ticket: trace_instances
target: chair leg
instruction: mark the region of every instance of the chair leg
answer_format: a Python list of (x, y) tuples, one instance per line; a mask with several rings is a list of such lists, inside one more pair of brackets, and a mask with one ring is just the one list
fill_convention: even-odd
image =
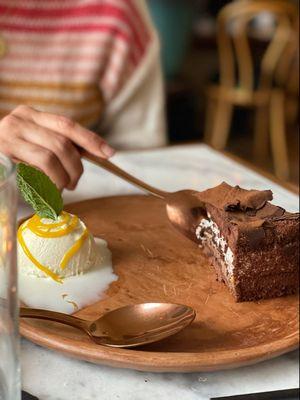
[(299, 108), (298, 98), (295, 96), (289, 96), (291, 97), (285, 99), (285, 116), (287, 126), (296, 124), (298, 116)]
[(274, 167), (276, 176), (281, 179), (286, 180), (289, 178), (289, 166), (287, 145), (286, 141), (285, 118), (285, 98), (284, 93), (280, 90), (274, 90), (271, 95), (270, 112), (270, 117), (271, 145), (274, 163)]
[(268, 113), (269, 109), (269, 106), (258, 106), (255, 112), (255, 116), (254, 139), (254, 158), (259, 161), (264, 161), (268, 155), (269, 151), (269, 117)]
[(224, 149), (227, 143), (231, 125), (233, 109), (233, 104), (223, 100), (218, 100), (216, 103), (215, 117), (213, 123), (212, 133), (210, 142), (213, 147), (219, 150)]
[(209, 98), (207, 98), (207, 102), (205, 119), (204, 138), (204, 142), (209, 144), (211, 140), (211, 137), (213, 125), (214, 115), (215, 107), (215, 103), (213, 99)]

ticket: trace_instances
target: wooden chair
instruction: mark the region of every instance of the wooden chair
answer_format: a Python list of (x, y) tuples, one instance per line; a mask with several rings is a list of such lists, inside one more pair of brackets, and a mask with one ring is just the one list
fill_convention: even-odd
[(286, 125), (294, 123), (298, 115), (299, 107), (298, 103), (299, 95), (299, 56), (298, 52), (299, 46), (299, 27), (298, 23), (280, 59), (276, 70), (274, 76), (275, 87), (271, 88), (270, 109), (270, 132), (271, 146), (274, 162), (275, 174), (280, 178), (286, 180), (289, 178), (289, 165), (288, 152), (286, 140)]
[[(239, 0), (226, 5), (219, 13), (217, 24), (217, 36), (219, 53), (220, 75), (219, 85), (210, 86), (207, 95), (207, 110), (205, 132), (205, 140), (217, 149), (223, 149), (226, 145), (229, 134), (234, 106), (251, 107), (255, 108), (255, 127), (254, 152), (257, 158), (261, 159), (267, 155), (269, 144), (270, 108), (274, 74), (278, 64), (288, 44), (297, 19), (297, 8), (287, 1), (277, 0), (272, 1), (264, 0)], [(258, 82), (256, 85), (254, 73), (255, 67), (249, 40), (250, 25), (258, 15), (266, 12), (271, 14), (276, 22), (272, 35), (268, 41), (263, 55), (260, 60)]]

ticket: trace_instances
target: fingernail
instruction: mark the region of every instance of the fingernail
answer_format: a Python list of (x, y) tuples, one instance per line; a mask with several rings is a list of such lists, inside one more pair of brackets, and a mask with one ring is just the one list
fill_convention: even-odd
[(69, 184), (67, 187), (68, 190), (74, 190), (76, 188), (77, 184)]
[(104, 154), (105, 156), (110, 157), (114, 155), (115, 154), (115, 150), (108, 145), (107, 143), (103, 143), (101, 146), (101, 150)]

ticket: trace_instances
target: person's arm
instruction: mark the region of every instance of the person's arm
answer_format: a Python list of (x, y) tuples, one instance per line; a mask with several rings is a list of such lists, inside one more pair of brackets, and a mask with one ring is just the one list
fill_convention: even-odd
[(113, 155), (114, 151), (101, 137), (76, 123), (66, 117), (38, 111), (28, 106), (19, 106), (0, 121), (0, 151), (17, 162), (24, 162), (37, 167), (46, 173), (56, 184), (61, 189), (65, 188), (74, 189), (83, 171), (80, 154), (77, 145), (100, 157), (107, 158)]
[[(123, 64), (124, 76), (122, 77), (123, 83), (120, 89), (113, 88), (110, 93), (111, 86), (106, 87), (105, 75), (101, 82), (102, 87), (107, 98), (107, 106), (103, 121), (99, 128), (99, 133), (104, 132), (109, 142), (114, 146), (120, 148), (140, 148), (162, 146), (166, 144), (166, 133), (164, 107), (164, 95), (162, 73), (160, 63), (160, 48), (158, 36), (149, 16), (145, 1), (141, 0), (137, 1), (132, 1), (148, 34), (148, 40), (144, 43), (143, 55), (137, 64), (128, 66), (126, 63), (130, 64), (129, 57), (123, 59)], [(126, 66), (130, 71), (126, 76)], [(133, 47), (134, 43), (128, 45)], [(108, 71), (110, 66), (108, 61)]]

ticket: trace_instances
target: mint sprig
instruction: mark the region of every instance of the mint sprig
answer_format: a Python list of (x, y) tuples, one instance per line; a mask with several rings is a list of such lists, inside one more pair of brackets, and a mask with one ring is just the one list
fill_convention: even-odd
[(30, 204), (38, 215), (43, 218), (49, 218), (55, 220), (59, 215), (63, 209), (63, 202), (61, 194), (56, 185), (52, 182), (48, 176), (41, 171), (31, 166), (21, 163), (17, 164), (17, 185), (25, 201)]

